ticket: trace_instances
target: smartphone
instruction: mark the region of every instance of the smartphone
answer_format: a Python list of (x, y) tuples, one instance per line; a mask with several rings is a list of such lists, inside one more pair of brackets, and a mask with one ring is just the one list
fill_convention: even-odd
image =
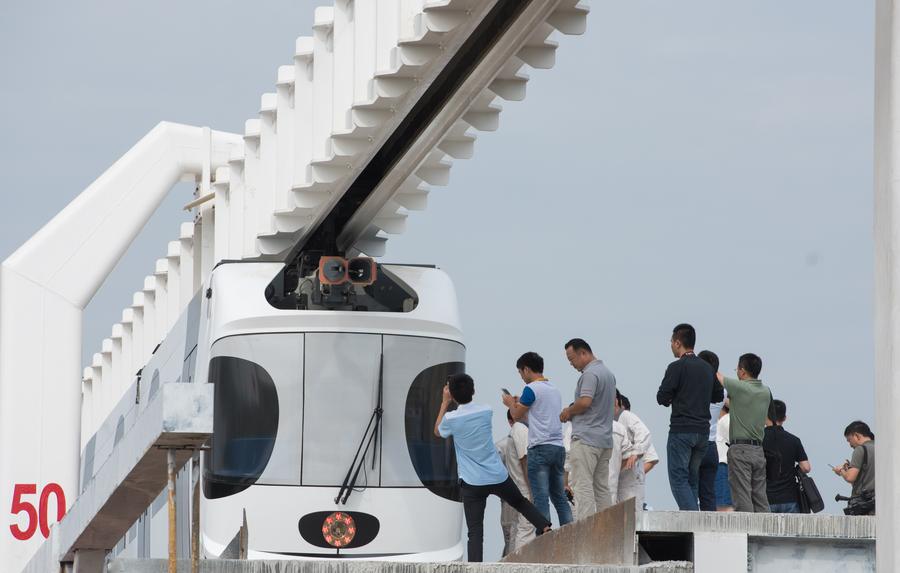
[(511, 395), (510, 391), (509, 390), (505, 388), (501, 388), (502, 392), (507, 395)]
[(835, 469), (835, 466), (831, 465), (832, 464), (827, 464), (832, 470)]

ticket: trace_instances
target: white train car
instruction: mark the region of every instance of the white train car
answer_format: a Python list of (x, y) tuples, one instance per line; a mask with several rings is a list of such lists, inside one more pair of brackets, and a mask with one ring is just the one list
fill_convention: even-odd
[(283, 264), (238, 262), (221, 264), (213, 271), (201, 306), (199, 335), (209, 356), (198, 351), (196, 380), (215, 384), (215, 422), (211, 450), (203, 455), (201, 522), (203, 547), (208, 556), (221, 556), (246, 517), (249, 558), (349, 558), (444, 561), (462, 558), (461, 510), (452, 443), (435, 437), (432, 428), (447, 375), (464, 371), (464, 349), (453, 286), (446, 273), (431, 267), (383, 266), (372, 285), (352, 287), (354, 300), (347, 310), (277, 308), (268, 286)]

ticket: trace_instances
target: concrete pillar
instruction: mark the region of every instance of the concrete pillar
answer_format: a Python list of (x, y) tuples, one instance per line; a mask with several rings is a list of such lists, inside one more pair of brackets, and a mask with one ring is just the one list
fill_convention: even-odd
[(900, 484), (900, 472), (894, 471), (900, 458), (900, 441), (894, 439), (898, 431), (897, 414), (900, 404), (900, 259), (900, 183), (896, 169), (900, 164), (897, 153), (898, 113), (900, 109), (900, 73), (897, 69), (900, 59), (895, 41), (900, 25), (894, 0), (876, 0), (875, 91), (874, 239), (875, 253), (875, 299), (874, 303), (875, 347), (875, 431), (877, 439), (878, 462), (876, 466), (877, 500), (877, 538), (876, 542), (877, 572), (886, 573), (900, 570), (897, 548), (900, 543), (900, 529), (894, 524), (898, 501), (897, 491)]
[(80, 550), (75, 552), (73, 573), (105, 573), (105, 563), (107, 551), (99, 548), (94, 550)]
[(747, 571), (748, 537), (745, 533), (701, 532), (694, 532), (694, 573), (720, 573), (726, 571)]

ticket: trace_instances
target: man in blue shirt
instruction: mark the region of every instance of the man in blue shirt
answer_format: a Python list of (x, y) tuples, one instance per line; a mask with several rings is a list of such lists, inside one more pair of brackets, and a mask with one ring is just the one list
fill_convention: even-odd
[[(548, 531), (551, 524), (521, 493), (509, 476), (493, 443), (492, 426), (492, 411), (490, 407), (471, 403), (474, 392), (474, 380), (466, 374), (451, 375), (443, 390), (443, 398), (434, 429), (436, 436), (444, 438), (453, 437), (464, 510), (468, 531), (468, 561), (481, 562), (483, 558), (483, 520), (487, 497), (493, 493), (526, 517), (540, 533)], [(459, 405), (455, 411), (447, 412), (452, 400)]]
[(549, 499), (554, 503), (561, 526), (573, 521), (572, 511), (567, 499), (564, 486), (564, 477), (566, 454), (563, 444), (563, 433), (559, 415), (562, 400), (559, 390), (543, 376), (544, 359), (536, 352), (527, 352), (518, 359), (516, 366), (520, 376), (526, 385), (519, 400), (507, 394), (501, 398), (516, 420), (527, 420), (529, 434), (527, 463), (528, 469), (528, 479), (534, 496), (533, 503), (546, 518), (550, 520)]

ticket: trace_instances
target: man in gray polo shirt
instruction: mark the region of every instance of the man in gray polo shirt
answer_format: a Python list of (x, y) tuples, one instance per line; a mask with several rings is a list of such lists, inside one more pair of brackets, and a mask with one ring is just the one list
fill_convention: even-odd
[(609, 461), (613, 446), (612, 424), (614, 417), (616, 384), (614, 375), (602, 362), (595, 357), (588, 343), (576, 337), (565, 344), (566, 356), (572, 366), (581, 373), (575, 392), (575, 402), (560, 413), (561, 422), (572, 421), (572, 443), (570, 451), (570, 482), (574, 490), (576, 519), (582, 519), (611, 505), (609, 485)]

